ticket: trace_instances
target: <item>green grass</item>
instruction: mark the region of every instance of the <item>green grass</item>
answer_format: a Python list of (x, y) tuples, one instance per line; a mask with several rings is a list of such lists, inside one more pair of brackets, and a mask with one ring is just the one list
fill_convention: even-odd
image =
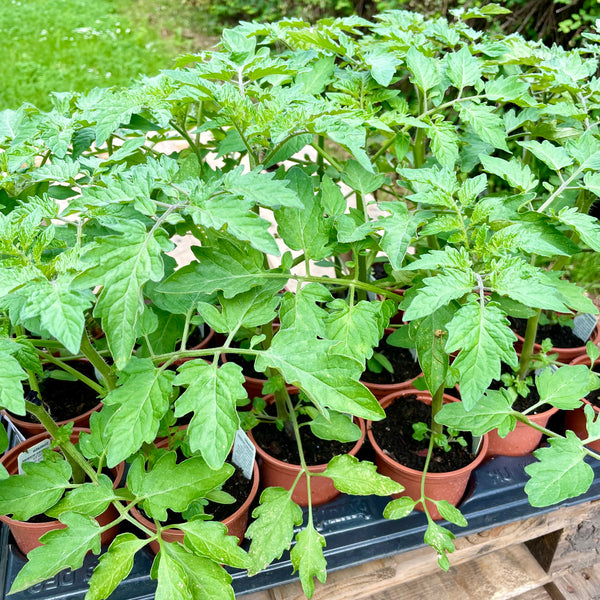
[[(170, 66), (172, 60), (185, 46), (176, 35), (161, 37), (161, 20), (153, 22), (149, 15), (134, 13), (135, 2), (120, 0), (0, 0), (0, 37), (3, 41), (1, 57), (2, 65), (2, 85), (0, 89), (0, 109), (14, 108), (26, 101), (45, 109), (50, 107), (49, 95), (51, 91), (82, 91), (97, 87), (127, 84), (139, 74), (152, 75)], [(145, 9), (149, 11), (158, 3), (146, 3)]]

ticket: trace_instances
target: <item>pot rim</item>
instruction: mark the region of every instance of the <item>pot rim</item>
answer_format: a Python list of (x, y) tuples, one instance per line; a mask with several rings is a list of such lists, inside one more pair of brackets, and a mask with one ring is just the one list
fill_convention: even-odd
[[(280, 468), (288, 470), (289, 469), (296, 469), (301, 466), (297, 463), (289, 463), (280, 460), (270, 454), (260, 447), (254, 438), (250, 429), (246, 433), (252, 442), (256, 449), (257, 453), (264, 460), (265, 458)], [(351, 450), (347, 454), (355, 453), (356, 454), (363, 444), (366, 436), (366, 425), (365, 420), (360, 417), (353, 417), (356, 421), (361, 430), (361, 436), (355, 443)], [(325, 470), (328, 464), (327, 462), (314, 465), (307, 465), (308, 470), (312, 472), (321, 472)], [(264, 397), (267, 402), (274, 397), (272, 393)]]
[[(460, 469), (439, 473), (435, 473), (427, 472), (427, 478), (434, 480), (442, 480), (450, 476), (471, 472), (483, 462), (487, 455), (488, 443), (488, 439), (487, 434), (483, 434), (479, 451), (474, 460)], [(372, 430), (372, 421), (367, 421), (367, 434), (369, 441), (382, 460), (395, 468), (399, 468), (411, 474), (417, 475), (423, 473), (423, 471), (410, 468), (387, 456), (379, 445), (375, 440)], [(381, 405), (384, 408), (400, 397), (408, 395), (416, 395), (417, 399), (422, 401), (431, 400), (431, 393), (413, 388), (399, 391), (389, 395), (381, 399)], [(444, 393), (443, 397), (445, 402), (460, 402), (460, 400), (448, 394)]]
[[(7, 459), (12, 459), (23, 451), (19, 449), (24, 445), (33, 446), (45, 439), (52, 438), (48, 432), (43, 432), (26, 439), (4, 453), (0, 458), (0, 463), (4, 464)], [(57, 519), (40, 523), (33, 523), (29, 521), (23, 521), (14, 519), (5, 515), (0, 515), (0, 520), (8, 525), (17, 523), (19, 527), (35, 529), (45, 525), (53, 525), (52, 529), (56, 528), (53, 524), (63, 524)], [(113, 489), (116, 489), (123, 477), (126, 463), (122, 462), (110, 469), (114, 476), (113, 481)], [(90, 428), (73, 428), (71, 439), (75, 434), (86, 433), (90, 433)], [(12, 476), (16, 473), (10, 473)]]

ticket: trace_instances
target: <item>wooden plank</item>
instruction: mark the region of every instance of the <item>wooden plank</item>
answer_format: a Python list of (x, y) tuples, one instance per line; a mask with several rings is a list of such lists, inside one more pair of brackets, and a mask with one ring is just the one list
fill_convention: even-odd
[[(436, 575), (439, 571), (436, 554), (431, 548), (425, 547), (406, 553), (377, 560), (348, 569), (329, 573), (326, 585), (317, 584), (313, 598), (317, 600), (361, 600), (386, 589), (428, 575)], [(478, 557), (563, 529), (588, 518), (591, 512), (592, 503), (588, 502), (569, 507), (561, 507), (549, 513), (489, 529), (477, 534), (460, 537), (455, 540), (456, 550), (450, 557), (451, 565), (456, 566)], [(304, 600), (304, 594), (298, 581), (272, 590), (274, 600)]]
[(571, 523), (566, 526), (557, 547), (551, 567), (551, 573), (559, 574), (565, 571), (580, 570), (600, 561), (600, 503), (595, 503), (587, 516), (583, 519)]
[(457, 567), (452, 567), (447, 573), (441, 572), (409, 582), (370, 596), (369, 600), (404, 600), (408, 598), (417, 598), (442, 597), (446, 600), (505, 600), (514, 598), (537, 589), (549, 582), (550, 578), (523, 544), (519, 544), (470, 561)]
[(545, 588), (542, 587), (529, 591), (514, 598), (513, 600), (554, 600), (551, 595), (547, 592)]
[(255, 593), (235, 596), (243, 599), (244, 600), (274, 600), (270, 590), (266, 590), (265, 591), (253, 592)]
[(560, 593), (565, 600), (600, 600), (600, 562), (581, 570), (574, 570), (570, 572), (565, 572), (562, 576), (554, 577), (553, 582), (555, 587)]

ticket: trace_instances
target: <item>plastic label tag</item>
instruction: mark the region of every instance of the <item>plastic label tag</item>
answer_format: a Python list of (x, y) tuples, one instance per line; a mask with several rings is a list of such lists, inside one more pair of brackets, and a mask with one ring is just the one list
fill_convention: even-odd
[(592, 334), (597, 324), (597, 319), (595, 315), (589, 314), (582, 314), (576, 316), (574, 319), (574, 324), (573, 333), (584, 342), (587, 342)]
[(25, 437), (20, 431), (10, 420), (6, 419), (4, 422), (6, 423), (7, 427), (8, 430), (12, 432), (18, 443), (25, 441)]
[(46, 439), (33, 446), (28, 450), (19, 454), (18, 459), (18, 473), (23, 474), (24, 472), (22, 468), (23, 463), (28, 462), (33, 462), (38, 463), (42, 461), (43, 457), (43, 449), (50, 449), (51, 445), (51, 439)]
[(243, 430), (239, 429), (236, 431), (232, 454), (232, 461), (236, 466), (242, 470), (244, 476), (248, 479), (252, 478), (253, 469), (256, 451), (255, 447)]
[(472, 454), (477, 455), (478, 455), (482, 445), (483, 441), (483, 436), (473, 436), (472, 439), (472, 451), (471, 449)]
[(535, 370), (535, 376), (537, 377), (546, 369), (550, 369), (551, 373), (553, 373), (557, 371), (559, 367), (557, 365), (553, 364), (546, 367), (539, 368)]
[(418, 361), (418, 357), (416, 348), (410, 348), (408, 349), (414, 361), (416, 362)]

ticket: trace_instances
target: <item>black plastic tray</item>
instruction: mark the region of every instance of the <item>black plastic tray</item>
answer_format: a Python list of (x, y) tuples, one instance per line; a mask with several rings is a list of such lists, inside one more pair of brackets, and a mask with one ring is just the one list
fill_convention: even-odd
[[(383, 519), (382, 512), (389, 498), (342, 496), (328, 504), (314, 509), (315, 524), (326, 540), (325, 554), (330, 572), (372, 560), (408, 551), (423, 546), (423, 535), (426, 525), (425, 516), (417, 512), (397, 522)], [(458, 535), (471, 534), (496, 526), (553, 511), (556, 507), (539, 508), (531, 507), (523, 490), (527, 478), (523, 467), (534, 459), (530, 456), (517, 458), (500, 457), (490, 460), (474, 473), (461, 509), (470, 524), (465, 529), (445, 524)], [(12, 596), (14, 600), (37, 598), (44, 599), (83, 599), (87, 588), (87, 581), (98, 560), (96, 556), (88, 555), (82, 568), (75, 571), (66, 570), (48, 581)], [(251, 578), (247, 577), (244, 571), (231, 569), (236, 596), (277, 586), (295, 580), (288, 552), (280, 560), (275, 562), (265, 571)], [(138, 552), (132, 572), (111, 596), (111, 600), (153, 600), (156, 583), (149, 578), (149, 571), (154, 557), (146, 550)], [(0, 588), (6, 595), (14, 578), (24, 563), (24, 558), (11, 540), (7, 528), (0, 530)], [(600, 463), (594, 460), (591, 465), (595, 472), (594, 483), (585, 495), (563, 502), (560, 506), (577, 504), (600, 497)]]

